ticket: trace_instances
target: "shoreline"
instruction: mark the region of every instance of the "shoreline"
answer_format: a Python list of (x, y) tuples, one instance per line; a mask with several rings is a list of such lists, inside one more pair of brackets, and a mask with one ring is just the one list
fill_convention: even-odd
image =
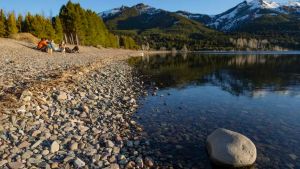
[[(51, 76), (52, 70), (48, 71), (50, 78), (45, 80), (35, 79), (39, 74), (32, 74), (32, 79), (28, 79), (26, 85), (14, 86), (10, 93), (5, 90), (6, 80), (11, 79), (9, 75), (1, 80), (2, 87), (0, 119), (0, 167), (17, 168), (28, 168), (32, 167), (45, 168), (106, 168), (135, 168), (151, 167), (155, 164), (148, 150), (149, 142), (142, 137), (143, 130), (131, 117), (138, 107), (137, 101), (143, 90), (143, 84), (135, 74), (135, 70), (126, 63), (126, 59), (137, 55), (141, 51), (128, 51), (125, 54), (124, 50), (115, 55), (99, 58), (97, 62), (84, 63), (80, 66), (74, 65), (58, 71), (54, 71), (55, 75)], [(16, 76), (11, 76), (16, 82), (24, 80)], [(25, 58), (18, 58), (9, 64), (17, 64), (19, 60)], [(53, 58), (47, 58), (48, 62)], [(76, 55), (73, 59), (78, 59)]]

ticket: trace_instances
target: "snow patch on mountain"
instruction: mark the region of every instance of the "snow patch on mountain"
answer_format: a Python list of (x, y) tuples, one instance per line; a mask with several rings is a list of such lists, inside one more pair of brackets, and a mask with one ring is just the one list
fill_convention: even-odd
[(114, 15), (118, 14), (121, 10), (120, 8), (115, 8), (113, 9), (102, 12), (101, 11), (99, 15), (103, 17), (104, 18)]
[(300, 7), (300, 2), (291, 1), (287, 3), (287, 6), (298, 7)]
[(111, 17), (112, 16), (116, 15), (120, 13), (124, 10), (130, 8), (135, 8), (140, 14), (144, 14), (153, 15), (158, 13), (164, 10), (154, 8), (154, 7), (149, 6), (141, 3), (131, 7), (123, 6), (119, 8), (116, 8), (99, 13), (99, 15), (103, 18)]
[[(296, 1), (290, 1), (287, 3), (280, 4), (272, 1), (270, 0), (246, 0), (233, 8), (232, 8), (225, 12), (214, 16), (211, 22), (207, 24), (208, 26), (213, 27), (219, 29), (223, 31), (229, 31), (237, 27), (240, 23), (244, 23), (248, 21), (253, 20), (257, 18), (262, 17), (266, 15), (275, 16), (279, 14), (280, 13), (284, 14), (288, 14), (292, 12), (295, 13), (299, 13), (300, 15), (300, 2)], [(260, 11), (264, 10), (264, 12)], [(268, 12), (265, 11), (267, 10)]]
[(266, 0), (248, 0), (246, 1), (248, 5), (250, 5), (252, 9), (262, 8), (267, 9), (271, 9), (278, 8), (280, 5), (278, 3)]

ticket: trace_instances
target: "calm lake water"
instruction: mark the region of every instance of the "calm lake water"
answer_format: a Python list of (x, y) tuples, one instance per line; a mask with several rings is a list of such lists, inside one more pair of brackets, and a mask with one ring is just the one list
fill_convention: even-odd
[[(130, 58), (129, 63), (136, 67), (142, 74), (149, 90), (149, 95), (141, 98), (141, 105), (135, 116), (137, 120), (144, 128), (155, 156), (162, 161), (161, 165), (166, 166), (172, 165), (176, 168), (213, 168), (210, 163), (205, 146), (206, 137), (217, 128), (225, 128), (239, 132), (250, 138), (257, 145), (258, 156), (256, 164), (252, 168), (300, 168), (300, 55), (295, 54), (285, 55), (253, 55), (193, 53), (173, 55), (169, 54), (145, 57)], [(158, 90), (153, 89), (158, 86)]]

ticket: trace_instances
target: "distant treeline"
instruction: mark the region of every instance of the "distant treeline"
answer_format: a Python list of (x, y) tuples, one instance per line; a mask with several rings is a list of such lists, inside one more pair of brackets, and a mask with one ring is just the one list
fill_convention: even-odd
[(52, 18), (37, 14), (35, 15), (28, 13), (23, 17), (20, 13), (17, 17), (14, 12), (10, 12), (6, 13), (0, 8), (0, 37), (9, 37), (16, 33), (27, 32), (32, 34), (37, 37), (42, 38), (47, 38), (52, 39), (58, 42), (64, 40), (70, 43), (92, 46), (98, 46), (118, 48), (121, 47), (128, 49), (137, 49), (138, 47), (135, 42), (131, 37), (125, 36), (118, 36), (113, 34), (109, 32), (102, 19), (94, 12), (90, 10), (86, 10), (81, 7), (79, 3), (78, 4), (72, 3), (70, 0), (67, 4), (62, 6), (60, 10), (59, 15)]

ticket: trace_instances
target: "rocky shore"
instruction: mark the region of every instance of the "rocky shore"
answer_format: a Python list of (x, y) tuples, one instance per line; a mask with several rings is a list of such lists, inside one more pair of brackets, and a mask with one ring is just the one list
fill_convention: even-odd
[(139, 53), (132, 51), (120, 50), (114, 51), (89, 48), (82, 49), (85, 53), (66, 56), (55, 55), (50, 57), (26, 47), (27, 44), (1, 39), (0, 47), (7, 49), (1, 51), (1, 74), (0, 135), (0, 168), (9, 168), (13, 169), (22, 168), (108, 168), (116, 169), (121, 168), (150, 168), (155, 165), (148, 148), (150, 142), (144, 139), (142, 129), (131, 117), (138, 107), (136, 99), (143, 92), (143, 84), (135, 75), (135, 71), (123, 60)]

